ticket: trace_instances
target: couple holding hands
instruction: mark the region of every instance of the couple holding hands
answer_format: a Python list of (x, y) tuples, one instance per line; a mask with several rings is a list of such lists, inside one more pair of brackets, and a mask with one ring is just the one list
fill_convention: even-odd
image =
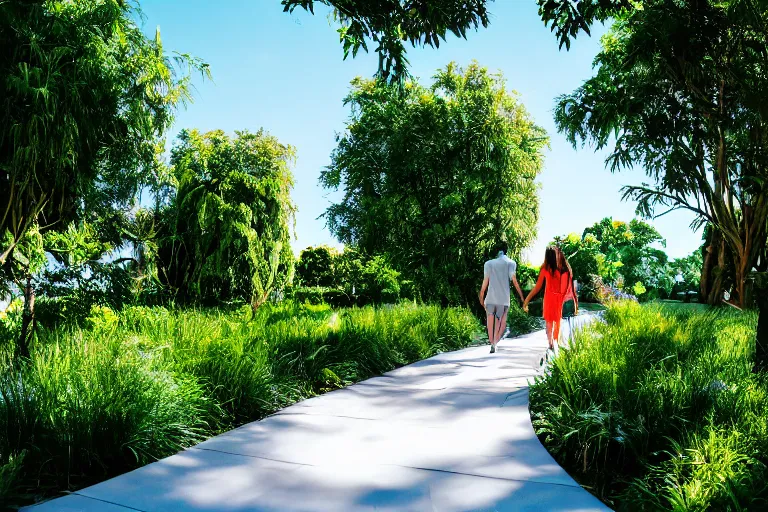
[(523, 294), (516, 277), (517, 263), (506, 256), (508, 248), (505, 243), (499, 243), (494, 251), (497, 257), (484, 263), (484, 278), (479, 294), (480, 303), (486, 309), (488, 334), (492, 353), (496, 353), (496, 346), (505, 331), (507, 316), (510, 304), (510, 285), (513, 284), (523, 305), (523, 309), (527, 312), (529, 303), (544, 287), (543, 314), (549, 346), (546, 356), (547, 360), (554, 353), (556, 340), (559, 340), (563, 306), (569, 299), (574, 301), (575, 313), (578, 313), (578, 299), (574, 289), (573, 273), (567, 259), (560, 248), (551, 246), (546, 248), (545, 257), (536, 284), (527, 297), (523, 299)]

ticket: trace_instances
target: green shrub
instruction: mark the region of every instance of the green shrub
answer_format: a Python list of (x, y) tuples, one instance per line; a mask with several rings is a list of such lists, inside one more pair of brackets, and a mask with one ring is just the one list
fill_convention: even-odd
[(119, 264), (109, 263), (87, 262), (89, 263), (45, 270), (35, 283), (36, 290), (38, 297), (36, 303), (36, 322), (47, 328), (53, 328), (62, 324), (82, 324), (91, 313), (94, 306), (103, 306), (117, 311), (133, 300), (132, 288), (134, 283), (130, 272)]
[(323, 302), (334, 308), (345, 308), (353, 306), (353, 298), (348, 295), (344, 290), (338, 289), (327, 289), (323, 291), (322, 298)]
[(291, 298), (299, 303), (305, 303), (315, 305), (324, 304), (324, 295), (328, 289), (320, 287), (296, 287), (291, 290)]
[(23, 301), (20, 299), (15, 299), (9, 303), (5, 310), (0, 311), (0, 344), (10, 343), (11, 342), (19, 337), (21, 328), (21, 317), (23, 306)]
[(0, 380), (0, 462), (5, 473), (18, 462), (22, 467), (15, 467), (9, 475), (17, 481), (4, 483), (5, 492), (34, 491), (38, 481), (43, 493), (86, 485), (174, 453), (203, 439), (206, 426), (203, 420), (208, 401), (200, 385), (192, 377), (170, 371), (151, 356), (133, 348), (130, 340), (114, 332), (70, 331), (53, 335), (36, 349), (32, 361), (6, 369)]
[(518, 283), (525, 293), (526, 292), (532, 290), (535, 286), (541, 267), (520, 263), (517, 268), (517, 276)]
[(295, 268), (295, 277), (300, 285), (314, 287), (332, 287), (337, 286), (338, 282), (335, 274), (335, 266), (334, 261), (338, 256), (339, 252), (329, 246), (319, 246), (315, 247), (308, 247), (301, 252)]
[(298, 287), (294, 288), (292, 295), (296, 300), (313, 304), (327, 303), (335, 307), (363, 306), (373, 304), (396, 303), (401, 297), (412, 300), (420, 296), (413, 282), (401, 280), (399, 272), (392, 268), (383, 256), (367, 256), (352, 248), (346, 248), (342, 253), (325, 246), (306, 248), (301, 254), (296, 269), (296, 280)]
[(531, 387), (531, 413), (538, 435), (563, 466), (617, 510), (749, 510), (763, 507), (768, 494), (764, 485), (768, 456), (768, 397), (765, 377), (751, 373), (756, 315), (727, 310), (703, 310), (691, 307), (675, 308), (622, 301), (613, 304), (605, 313), (605, 321), (579, 334), (572, 347), (554, 361), (550, 374)]
[[(507, 321), (511, 336), (515, 336), (525, 334), (541, 328), (543, 323), (539, 315), (525, 313), (513, 298), (508, 314)], [(536, 310), (536, 307), (529, 307), (529, 311)], [(540, 305), (540, 302), (535, 303)]]
[(369, 258), (363, 258), (358, 252), (348, 249), (337, 259), (337, 270), (339, 281), (339, 286), (343, 288), (347, 295), (353, 298), (355, 304), (360, 305), (391, 303), (397, 302), (400, 297), (401, 286), (400, 279), (400, 273), (392, 268), (383, 256), (376, 256)]

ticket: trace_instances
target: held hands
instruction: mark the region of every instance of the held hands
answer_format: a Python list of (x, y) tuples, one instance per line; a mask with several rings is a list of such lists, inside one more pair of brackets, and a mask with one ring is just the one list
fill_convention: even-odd
[(528, 302), (527, 300), (523, 302), (523, 311), (527, 313), (528, 313), (529, 309)]

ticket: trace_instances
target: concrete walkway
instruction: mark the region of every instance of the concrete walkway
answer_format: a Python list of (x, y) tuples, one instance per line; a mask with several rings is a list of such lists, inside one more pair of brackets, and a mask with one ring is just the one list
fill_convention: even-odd
[(30, 512), (82, 512), (293, 511), (592, 511), (609, 510), (567, 475), (540, 444), (531, 426), (528, 408), (528, 382), (541, 371), (539, 361), (547, 345), (543, 332), (501, 341), (499, 352), (491, 356), (487, 345), (439, 355), (341, 390), (298, 403), (272, 416), (211, 439), (181, 453), (59, 499), (26, 509)]

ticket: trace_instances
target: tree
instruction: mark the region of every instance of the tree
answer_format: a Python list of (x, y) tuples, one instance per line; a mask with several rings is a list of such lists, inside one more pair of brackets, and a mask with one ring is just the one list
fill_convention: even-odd
[[(665, 241), (655, 228), (642, 221), (635, 219), (627, 223), (609, 218), (605, 218), (594, 225), (585, 229), (584, 236), (592, 235), (599, 243), (599, 250), (603, 257), (602, 266), (607, 267), (613, 267), (623, 280), (624, 288), (630, 288), (639, 282), (652, 291), (651, 296), (656, 296), (661, 288), (666, 290), (665, 278), (667, 273), (668, 256), (662, 251), (651, 246), (656, 243), (665, 246)], [(602, 272), (600, 276), (615, 282), (615, 277)]]
[(296, 264), (295, 273), (297, 278), (301, 285), (313, 287), (328, 287), (337, 285), (335, 273), (335, 260), (337, 256), (337, 251), (330, 247), (326, 246), (319, 246), (315, 247), (308, 247), (302, 251)]
[(540, 16), (546, 25), (551, 25), (551, 30), (556, 33), (561, 49), (564, 45), (568, 50), (572, 40), (582, 31), (589, 35), (591, 26), (595, 21), (604, 22), (608, 20), (627, 9), (642, 5), (639, 0), (582, 0), (578, 1), (566, 0), (537, 0)]
[(671, 286), (668, 281), (668, 256), (662, 251), (651, 246), (656, 243), (664, 245), (665, 241), (655, 228), (644, 222), (634, 219), (628, 223), (607, 217), (585, 229), (582, 235), (572, 234), (566, 237), (556, 237), (554, 243), (560, 247), (569, 259), (576, 279), (587, 286), (589, 297), (593, 297), (594, 287), (593, 278), (598, 275), (604, 282), (615, 284), (620, 283), (625, 290), (631, 290), (641, 284), (649, 298), (667, 294)]
[[(25, 293), (25, 322), (33, 317), (34, 293), (31, 282), (35, 270), (18, 246), (51, 230), (65, 230), (70, 222), (110, 216), (117, 207), (128, 208), (141, 184), (155, 171), (158, 141), (170, 124), (176, 104), (189, 100), (189, 72), (194, 69), (207, 73), (207, 65), (182, 54), (172, 60), (165, 56), (158, 31), (154, 39), (148, 39), (136, 24), (137, 11), (122, 0), (79, 1), (31, 0), (27, 1), (0, 2), (0, 279), (5, 287), (13, 280)], [(24, 339), (20, 351), (27, 352)]]
[(338, 30), (346, 59), (351, 51), (354, 57), (362, 49), (368, 52), (368, 39), (377, 45), (375, 49), (379, 57), (377, 76), (387, 81), (400, 81), (408, 78), (405, 42), (410, 42), (411, 46), (427, 45), (437, 48), (449, 30), (458, 37), (466, 38), (468, 30), (488, 26), (489, 16), (486, 6), (487, 0), (281, 0), (285, 12), (292, 12), (299, 6), (314, 14), (314, 3), (325, 5), (334, 9), (334, 16), (341, 26)]
[[(179, 78), (173, 63), (164, 55), (159, 33), (154, 40), (147, 39), (134, 21), (136, 13), (126, 2), (115, 0), (93, 2), (33, 1), (0, 3), (0, 133), (0, 233), (4, 241), (0, 251), (0, 266), (6, 264), (9, 255), (27, 230), (39, 223), (42, 232), (53, 226), (64, 230), (68, 221), (97, 204), (131, 201), (144, 176), (154, 169), (157, 140), (171, 123), (175, 104), (189, 99), (189, 73)], [(177, 56), (175, 64), (207, 71), (207, 66), (186, 56)]]
[(171, 155), (173, 173), (178, 185), (170, 206), (160, 212), (159, 249), (161, 278), (177, 292), (180, 299), (207, 302), (246, 300), (254, 310), (260, 306), (274, 289), (288, 281), (293, 270), (293, 256), (290, 244), (295, 208), (290, 196), (293, 178), (289, 167), (295, 157), (294, 148), (282, 144), (274, 137), (263, 131), (254, 134), (247, 131), (236, 132), (234, 139), (220, 130), (202, 134), (195, 130), (181, 132)]
[[(751, 0), (671, 2), (664, 0), (650, 0), (639, 3), (614, 2), (615, 8), (600, 15), (616, 18), (613, 28), (603, 39), (603, 49), (596, 59), (597, 74), (572, 94), (559, 98), (556, 113), (557, 127), (576, 145), (590, 140), (600, 149), (615, 140), (608, 162), (612, 170), (642, 166), (653, 183), (624, 188), (624, 196), (638, 201), (638, 212), (647, 216), (664, 214), (677, 209), (686, 209), (696, 214), (695, 228), (709, 223), (712, 230), (702, 277), (702, 291), (711, 304), (722, 300), (725, 275), (732, 270), (736, 304), (744, 307), (750, 304), (749, 275), (754, 269), (766, 270), (766, 227), (768, 220), (768, 153), (766, 149), (768, 108), (764, 100), (768, 91), (768, 34), (765, 29), (768, 19), (765, 3)], [(561, 29), (575, 26), (555, 21)], [(585, 2), (596, 8), (605, 2)]]
[(581, 285), (580, 300), (597, 301), (597, 291), (595, 287), (595, 278), (601, 275), (601, 266), (604, 258), (600, 251), (600, 243), (594, 235), (588, 234), (581, 236), (575, 232), (565, 236), (554, 237), (553, 245), (559, 246), (568, 259), (572, 269), (574, 279)]
[(679, 293), (689, 294), (699, 292), (700, 288), (700, 281), (702, 272), (703, 260), (702, 256), (703, 248), (702, 248), (685, 257), (673, 260), (669, 265), (669, 278), (673, 284), (673, 290)]
[(474, 63), (464, 71), (452, 63), (437, 73), (430, 89), (409, 81), (402, 92), (375, 80), (355, 79), (346, 103), (352, 105), (352, 117), (332, 156), (331, 165), (320, 174), (323, 187), (344, 190), (344, 199), (328, 208), (324, 215), (331, 232), (345, 244), (355, 246), (365, 254), (384, 254), (405, 277), (414, 281), (426, 299), (451, 303), (473, 301), (484, 261), (495, 241), (507, 240), (514, 255), (534, 240), (538, 217), (537, 176), (543, 165), (542, 149), (549, 143), (544, 130), (534, 124), (524, 107), (506, 90), (503, 78)]

